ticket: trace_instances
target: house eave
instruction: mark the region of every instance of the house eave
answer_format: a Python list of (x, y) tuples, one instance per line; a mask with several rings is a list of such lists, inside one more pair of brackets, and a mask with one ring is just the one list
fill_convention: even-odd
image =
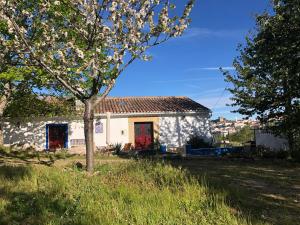
[(184, 112), (142, 112), (124, 113), (113, 113), (109, 112), (105, 113), (95, 114), (95, 117), (107, 117), (107, 114), (110, 114), (111, 117), (139, 117), (160, 116), (180, 116), (199, 115), (210, 115), (210, 111), (188, 111)]
[[(210, 111), (187, 111), (185, 112), (147, 112), (119, 113), (110, 113), (111, 112), (103, 113), (97, 113), (95, 114), (95, 118), (106, 118), (108, 113), (109, 113), (111, 117), (113, 118), (136, 117), (150, 117), (154, 116), (158, 117), (163, 116), (191, 116), (195, 115), (202, 116), (206, 116), (210, 117)], [(70, 115), (68, 116), (62, 116), (44, 117), (40, 116), (38, 117), (34, 117), (6, 118), (1, 118), (0, 122), (16, 122), (20, 121), (25, 122), (35, 121), (56, 120), (81, 120), (83, 116), (77, 115)]]

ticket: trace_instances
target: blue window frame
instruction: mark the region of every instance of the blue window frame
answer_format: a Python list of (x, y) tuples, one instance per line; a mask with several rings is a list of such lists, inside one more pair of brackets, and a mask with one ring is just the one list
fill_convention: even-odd
[(64, 128), (65, 136), (64, 144), (64, 148), (68, 148), (68, 124), (46, 124), (46, 142), (45, 149), (49, 149), (49, 128), (52, 127), (60, 127)]

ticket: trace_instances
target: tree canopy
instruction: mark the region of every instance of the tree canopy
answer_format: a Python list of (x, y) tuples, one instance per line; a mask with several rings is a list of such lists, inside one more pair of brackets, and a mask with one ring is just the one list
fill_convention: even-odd
[(300, 2), (297, 0), (275, 0), (273, 3), (273, 12), (264, 14), (257, 16), (255, 34), (246, 38), (246, 46), (239, 46), (240, 54), (234, 61), (234, 65), (236, 69), (236, 74), (231, 74), (225, 71), (226, 80), (234, 85), (229, 90), (233, 95), (233, 106), (237, 107), (236, 112), (248, 116), (257, 116), (259, 120), (278, 133), (284, 134), (288, 137), (291, 149), (294, 149), (295, 139), (299, 138), (300, 118), (300, 15)]
[[(13, 37), (10, 33), (7, 24), (2, 20), (0, 20), (0, 56), (1, 60), (0, 65), (0, 117), (4, 116), (15, 117), (24, 117), (40, 115), (52, 115), (58, 113), (58, 109), (44, 101), (39, 96), (42, 90), (49, 95), (54, 92), (60, 95), (67, 94), (56, 81), (47, 79), (48, 76), (43, 69), (34, 66), (30, 64), (28, 65), (24, 64), (24, 62), (12, 48), (7, 48), (3, 40), (9, 43)], [(63, 107), (61, 111), (65, 111)]]
[(0, 19), (5, 25), (5, 30), (0, 37), (1, 45), (5, 52), (11, 52), (19, 63), (25, 65), (35, 65), (44, 69), (49, 75), (48, 79), (53, 79), (58, 81), (75, 96), (84, 101), (99, 94), (102, 89), (105, 96), (114, 85), (115, 80), (128, 65), (138, 58), (148, 60), (146, 52), (150, 47), (160, 44), (172, 37), (181, 35), (189, 22), (189, 16), (194, 0), (189, 1), (181, 17), (170, 15), (169, 11), (176, 7), (167, 0), (150, 0), (144, 1), (132, 0), (128, 1), (122, 0), (84, 1), (80, 0), (70, 1), (39, 1), (35, 0), (19, 1), (2, 0), (0, 6)]

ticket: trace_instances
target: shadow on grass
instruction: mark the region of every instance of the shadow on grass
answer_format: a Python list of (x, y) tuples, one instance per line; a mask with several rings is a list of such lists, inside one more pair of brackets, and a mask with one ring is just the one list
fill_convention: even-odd
[(4, 165), (0, 167), (0, 179), (3, 178), (13, 180), (18, 180), (22, 179), (27, 176), (30, 176), (32, 171), (30, 167), (26, 166), (16, 166)]
[(245, 217), (253, 224), (260, 224), (263, 222), (274, 224), (297, 224), (300, 220), (300, 169), (299, 164), (275, 166), (273, 162), (251, 162), (223, 160), (203, 159), (186, 160), (182, 159), (163, 160), (172, 166), (185, 168), (188, 172), (200, 181), (204, 179), (208, 182), (210, 194), (225, 192), (227, 204), (233, 208), (236, 213), (240, 213)]
[(41, 152), (34, 150), (30, 149), (24, 150), (17, 150), (6, 148), (1, 148), (0, 146), (0, 163), (8, 162), (9, 161), (13, 163), (24, 162), (22, 163), (31, 164), (40, 164), (44, 165), (49, 166), (53, 165), (57, 160), (61, 159), (65, 159), (73, 157), (76, 154), (70, 154), (66, 151), (59, 151), (54, 153), (52, 152)]
[(72, 224), (69, 216), (72, 212), (75, 207), (74, 202), (69, 200), (65, 198), (57, 198), (56, 193), (31, 192), (14, 192), (12, 193), (6, 193), (3, 197), (9, 201), (10, 203), (5, 206), (4, 210), (0, 211), (0, 224), (33, 224), (37, 225), (41, 224), (49, 224), (50, 220), (54, 224)]
[[(1, 188), (0, 184), (0, 224), (37, 224), (35, 225), (44, 224), (61, 224), (72, 224), (70, 220), (70, 214), (72, 214), (76, 206), (75, 202), (65, 197), (63, 197), (59, 190), (54, 191), (52, 190), (43, 191), (35, 190), (27, 190), (24, 186), (24, 192), (20, 191), (14, 191), (10, 188)], [(0, 180), (7, 179), (12, 180), (7, 182), (15, 181), (18, 182), (26, 177), (30, 178), (32, 175), (32, 168), (28, 166), (4, 165), (0, 167)]]

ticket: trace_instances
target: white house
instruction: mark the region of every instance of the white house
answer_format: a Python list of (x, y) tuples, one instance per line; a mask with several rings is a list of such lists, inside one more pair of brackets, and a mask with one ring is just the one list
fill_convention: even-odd
[[(101, 147), (118, 143), (123, 144), (130, 143), (137, 149), (149, 149), (154, 142), (157, 141), (168, 146), (179, 147), (183, 146), (191, 135), (198, 135), (209, 141), (211, 138), (209, 119), (211, 115), (211, 111), (207, 108), (196, 102), (186, 97), (107, 97), (104, 102), (95, 108), (94, 137), (96, 146)], [(40, 118), (20, 119), (6, 120), (3, 124), (4, 144), (8, 146), (15, 145), (34, 145), (38, 150), (58, 148), (70, 148), (78, 146), (84, 146), (84, 136), (83, 121), (81, 117)]]

